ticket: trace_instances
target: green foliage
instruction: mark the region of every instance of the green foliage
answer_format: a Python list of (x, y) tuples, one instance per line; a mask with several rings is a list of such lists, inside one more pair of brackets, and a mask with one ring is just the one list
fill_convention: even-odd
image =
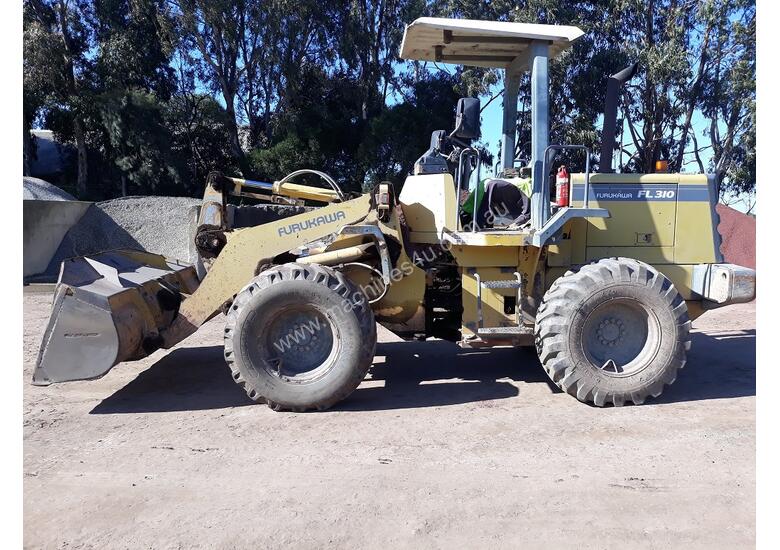
[(273, 118), (267, 131), (270, 136), (270, 146), (254, 149), (251, 156), (253, 171), (266, 180), (277, 179), (299, 168), (318, 168), (330, 173), (346, 188), (357, 190), (362, 182), (353, 180), (358, 171), (354, 157), (364, 125), (359, 115), (361, 104), (361, 88), (358, 83), (340, 76), (329, 76), (319, 68), (309, 67), (288, 93), (284, 111)]
[(227, 174), (237, 174), (239, 169), (236, 159), (232, 156), (229, 145), (228, 118), (224, 108), (210, 95), (204, 94), (176, 93), (164, 106), (163, 117), (165, 125), (170, 133), (170, 152), (178, 175), (178, 187), (166, 191), (167, 194), (177, 195), (196, 196), (202, 193), (204, 181), (210, 171), (220, 171)]
[(114, 170), (124, 187), (123, 194), (128, 194), (128, 190), (142, 189), (152, 193), (159, 192), (158, 187), (166, 184), (175, 188), (178, 182), (178, 173), (167, 161), (171, 158), (169, 145), (171, 140), (167, 126), (164, 124), (162, 107), (154, 95), (140, 91), (125, 91), (112, 90), (97, 96), (99, 125), (103, 130), (102, 139), (94, 141), (101, 143), (104, 158), (111, 159)]
[(713, 155), (708, 169), (716, 174), (724, 192), (736, 193), (753, 191), (755, 184), (755, 103), (756, 99), (755, 80), (755, 4), (742, 0), (712, 0), (706, 3), (709, 24), (712, 28), (712, 51), (708, 61), (708, 69), (702, 77), (702, 109), (709, 122), (709, 127), (704, 137), (709, 139)]
[(371, 121), (367, 137), (361, 144), (358, 154), (359, 160), (367, 166), (368, 182), (390, 181), (400, 187), (414, 162), (430, 146), (430, 134), (435, 129), (451, 129), (454, 121), (454, 108), (459, 97), (457, 91), (458, 79), (443, 73), (426, 76), (412, 85), (410, 100), (391, 106)]
[[(346, 0), (24, 0), (24, 118), (26, 129), (43, 122), (60, 140), (74, 145), (73, 185), (81, 198), (102, 198), (124, 193), (199, 194), (209, 170), (273, 180), (302, 167), (325, 169), (346, 188), (357, 191), (383, 179), (401, 184), (413, 163), (427, 148), (432, 130), (450, 129), (458, 96), (486, 96), (500, 91), (502, 75), (497, 71), (467, 67), (442, 69), (431, 63), (401, 62), (397, 57), (405, 24), (422, 15), (574, 25), (586, 33), (574, 46), (550, 64), (550, 140), (554, 143), (583, 143), (598, 151), (607, 76), (638, 60), (641, 71), (625, 90), (618, 137), (624, 145), (619, 161), (624, 170), (649, 171), (657, 158), (669, 158), (672, 170), (712, 170), (729, 191), (750, 191), (755, 183), (755, 5), (749, 0), (594, 0), (571, 2), (564, 0)], [(530, 151), (530, 83), (522, 79), (516, 155), (526, 158)], [(575, 169), (582, 169), (582, 158), (564, 159)], [(34, 152), (26, 143), (26, 158)]]
[(98, 48), (95, 60), (96, 84), (103, 89), (135, 88), (149, 91), (162, 100), (168, 99), (175, 90), (174, 70), (168, 65), (175, 38), (172, 29), (173, 21), (165, 11), (165, 4), (160, 0), (102, 0), (95, 3), (95, 44)]
[[(352, 1), (347, 3), (320, 2), (316, 10), (304, 2), (304, 8), (321, 17), (324, 12), (330, 16), (325, 23), (328, 35), (312, 38), (328, 45), (312, 56), (303, 54), (277, 91), (277, 108), (264, 127), (263, 139), (256, 141), (250, 157), (251, 171), (264, 179), (278, 178), (300, 167), (316, 167), (331, 173), (346, 189), (358, 190), (383, 179), (402, 180), (414, 161), (427, 147), (431, 130), (451, 126), (453, 109), (457, 96), (453, 93), (457, 82), (446, 77), (443, 88), (436, 85), (441, 80), (424, 75), (418, 83), (398, 71), (397, 54), (403, 34), (404, 24), (422, 14), (424, 3), (419, 1), (396, 1), (382, 2)], [(440, 101), (418, 101), (426, 94), (439, 97)], [(441, 113), (446, 113), (447, 123), (440, 127)], [(431, 91), (424, 91), (424, 82), (432, 85)], [(421, 111), (411, 108), (419, 104)], [(442, 96), (441, 89), (449, 91)]]

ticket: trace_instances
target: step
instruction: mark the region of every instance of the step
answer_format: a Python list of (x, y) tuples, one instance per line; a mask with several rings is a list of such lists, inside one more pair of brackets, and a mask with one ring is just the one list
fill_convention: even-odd
[(494, 280), (490, 281), (481, 281), (482, 288), (493, 289), (518, 289), (522, 287), (522, 282), (515, 280)]
[(527, 326), (514, 326), (510, 327), (499, 327), (479, 328), (477, 331), (477, 335), (481, 338), (485, 339), (498, 338), (503, 338), (534, 334), (534, 328)]

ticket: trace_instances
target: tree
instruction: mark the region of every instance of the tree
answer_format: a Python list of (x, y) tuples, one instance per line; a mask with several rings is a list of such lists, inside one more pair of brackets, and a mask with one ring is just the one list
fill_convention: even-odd
[(83, 0), (24, 0), (24, 85), (26, 101), (25, 122), (30, 125), (44, 102), (48, 107), (46, 115), (54, 123), (53, 127), (64, 141), (75, 140), (77, 152), (77, 178), (76, 193), (79, 198), (87, 195), (88, 157), (84, 119), (90, 103), (90, 91), (87, 79), (90, 65), (87, 55), (91, 39), (89, 24), (92, 16), (90, 2)]
[(237, 173), (239, 168), (231, 152), (229, 145), (228, 117), (221, 105), (211, 95), (186, 91), (179, 91), (164, 107), (164, 123), (170, 134), (170, 153), (173, 160), (177, 165), (178, 181), (180, 188), (175, 190), (174, 194), (197, 195), (201, 193), (206, 176), (212, 171), (220, 171), (226, 173)]
[(178, 175), (170, 154), (170, 132), (163, 122), (162, 106), (154, 95), (137, 90), (113, 90), (100, 94), (99, 105), (100, 124), (103, 129), (102, 149), (103, 157), (111, 162), (114, 174), (118, 175), (122, 196), (127, 196), (130, 184), (139, 194), (153, 193), (168, 180), (177, 181)]
[(102, 158), (111, 164), (111, 172), (118, 176), (122, 196), (128, 195), (131, 183), (135, 192), (149, 192), (165, 184), (166, 179), (178, 180), (177, 164), (170, 156), (170, 132), (163, 118), (165, 102), (169, 100), (176, 87), (175, 74), (170, 62), (173, 46), (171, 29), (173, 24), (161, 0), (103, 0), (96, 4), (94, 12), (94, 32), (96, 52), (93, 65), (94, 113), (90, 126), (97, 130), (92, 133), (92, 145), (103, 153)]
[[(238, 97), (241, 108), (241, 115), (249, 130), (249, 145), (253, 147), (269, 145), (273, 138), (272, 118), (277, 113), (286, 109), (290, 97), (310, 93), (300, 85), (305, 79), (303, 75), (313, 67), (323, 68), (327, 71), (333, 64), (335, 56), (334, 49), (331, 43), (339, 33), (332, 3), (327, 1), (278, 0), (261, 4), (262, 9), (256, 9), (252, 15), (248, 29), (251, 46), (242, 50), (242, 65), (246, 67), (245, 76), (241, 81)], [(255, 51), (262, 51), (261, 55), (252, 56)]]
[[(500, 102), (500, 71), (422, 62), (400, 62), (398, 52), (405, 25), (420, 15), (574, 25), (586, 34), (550, 64), (550, 142), (582, 143), (597, 151), (602, 138), (600, 127), (607, 76), (638, 60), (641, 72), (625, 87), (618, 132), (622, 170), (652, 172), (656, 159), (669, 159), (671, 170), (711, 170), (729, 191), (752, 190), (755, 180), (755, 6), (751, 0), (492, 0), (265, 0), (25, 0), (24, 39), (25, 162), (34, 154), (28, 130), (40, 120), (77, 149), (76, 185), (79, 198), (134, 192), (196, 193), (208, 171), (215, 169), (272, 180), (303, 166), (325, 169), (347, 188), (357, 190), (383, 178), (400, 183), (416, 158), (427, 148), (431, 131), (450, 127), (457, 96), (484, 96)], [(515, 157), (530, 156), (530, 79), (522, 78)], [(576, 156), (562, 160), (576, 170), (584, 169), (584, 159)]]
[(185, 37), (199, 52), (200, 74), (213, 90), (222, 94), (228, 117), (229, 142), (232, 154), (238, 161), (242, 171), (246, 171), (245, 156), (240, 144), (238, 126), (236, 115), (236, 101), (242, 75), (246, 70), (246, 65), (239, 66), (239, 57), (242, 52), (249, 53), (248, 61), (256, 59), (256, 50), (245, 43), (247, 36), (247, 22), (251, 11), (243, 0), (182, 0), (171, 4), (178, 9), (179, 24)]
[[(710, 123), (707, 132), (712, 150), (712, 159), (709, 168), (716, 176), (724, 191), (740, 193), (752, 191), (755, 185), (755, 26), (755, 6), (752, 2), (738, 1), (712, 2), (713, 36), (713, 48), (708, 68), (703, 79), (701, 108), (704, 116)], [(701, 160), (697, 157), (700, 168)]]
[(372, 120), (367, 138), (361, 143), (358, 154), (365, 164), (371, 167), (368, 174), (370, 181), (390, 180), (400, 188), (414, 163), (429, 146), (432, 131), (440, 129), (452, 129), (454, 122), (455, 106), (460, 95), (458, 91), (458, 76), (443, 73), (435, 73), (426, 75), (412, 84), (409, 98), (403, 102), (390, 106)]
[[(755, 157), (754, 142), (750, 142), (750, 133), (755, 131), (754, 120), (751, 115), (755, 104), (755, 8), (752, 2), (725, 0), (710, 0), (699, 2), (661, 2), (657, 0), (646, 5), (641, 1), (633, 9), (640, 19), (630, 19), (627, 23), (643, 30), (630, 43), (629, 52), (635, 52), (643, 62), (643, 71), (638, 88), (629, 89), (628, 123), (635, 150), (634, 169), (652, 172), (654, 161), (660, 158), (670, 159), (670, 169), (674, 171), (685, 170), (686, 156), (693, 161), (701, 172), (710, 171), (721, 184), (728, 177), (727, 185), (743, 191), (751, 189), (755, 184), (754, 174), (750, 181), (750, 168), (734, 166), (736, 160), (749, 163)], [(709, 131), (698, 136), (693, 122), (696, 115), (709, 120)], [(710, 150), (712, 161), (707, 165), (702, 159), (702, 151)], [(704, 138), (701, 148), (699, 137)]]
[(94, 38), (97, 51), (95, 59), (95, 71), (100, 89), (135, 89), (147, 91), (163, 101), (167, 100), (176, 89), (175, 70), (169, 65), (176, 43), (174, 22), (162, 0), (101, 0), (95, 3), (94, 18), (95, 27)]
[(245, 173), (250, 170), (242, 145), (241, 126), (246, 126), (247, 145), (251, 147), (263, 136), (267, 142), (270, 137), (270, 121), (273, 110), (283, 104), (285, 90), (306, 63), (306, 59), (319, 53), (319, 40), (326, 36), (322, 28), (326, 20), (322, 2), (278, 0), (267, 2), (182, 0), (170, 2), (175, 8), (187, 47), (199, 53), (191, 58), (198, 66), (198, 76), (212, 90), (221, 94), (228, 117), (231, 152)]

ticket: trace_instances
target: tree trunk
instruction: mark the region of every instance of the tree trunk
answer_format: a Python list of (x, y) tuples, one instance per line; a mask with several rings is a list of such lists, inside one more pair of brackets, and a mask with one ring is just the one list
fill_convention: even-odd
[(87, 149), (84, 129), (81, 120), (77, 119), (74, 120), (74, 133), (77, 149), (77, 185), (76, 192), (77, 198), (82, 199), (87, 198), (87, 188), (88, 168)]
[(31, 176), (31, 165), (33, 158), (33, 149), (30, 125), (25, 122), (23, 125), (23, 176)]
[(698, 146), (698, 142), (695, 131), (691, 133), (691, 134), (694, 147), (694, 151), (695, 159), (698, 165), (700, 173), (705, 173), (705, 170), (703, 162), (701, 158)]
[(677, 158), (673, 165), (670, 167), (672, 171), (680, 171), (682, 168), (687, 142), (693, 114), (699, 100), (699, 90), (703, 78), (705, 66), (707, 62), (709, 42), (711, 30), (711, 25), (708, 25), (704, 33), (704, 38), (700, 46), (701, 52), (696, 76), (691, 87), (691, 97), (688, 103), (684, 122), (682, 126), (682, 132)]
[[(58, 15), (61, 36), (66, 50), (64, 74), (67, 83), (68, 99), (79, 95), (75, 77), (74, 58), (74, 49), (68, 25), (68, 3), (62, 0), (58, 5)], [(77, 110), (73, 120), (74, 132), (77, 148), (78, 165), (77, 186), (76, 190), (77, 198), (81, 199), (86, 198), (88, 169), (87, 164), (87, 151), (84, 127)]]
[(230, 141), (230, 147), (231, 153), (238, 162), (241, 175), (245, 177), (249, 176), (249, 168), (247, 160), (240, 143), (238, 131), (238, 126), (234, 104), (234, 97), (228, 97), (228, 94), (223, 94), (226, 104), (226, 109), (228, 116), (228, 130)]
[[(657, 145), (655, 138), (655, 133), (656, 129), (654, 123), (656, 116), (657, 103), (653, 101), (653, 91), (655, 84), (651, 79), (648, 73), (645, 76), (645, 88), (643, 94), (643, 140), (644, 150), (642, 154), (642, 171), (645, 173), (652, 173), (654, 169), (655, 154)], [(651, 49), (654, 44), (654, 0), (649, 0), (646, 5), (645, 20), (646, 48)]]

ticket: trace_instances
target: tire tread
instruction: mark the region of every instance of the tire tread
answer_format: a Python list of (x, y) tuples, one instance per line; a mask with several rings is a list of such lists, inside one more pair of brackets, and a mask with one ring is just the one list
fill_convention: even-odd
[[(348, 279), (340, 272), (318, 264), (296, 264), (292, 263), (274, 267), (262, 272), (257, 276), (237, 294), (228, 312), (224, 334), (224, 357), (231, 371), (233, 380), (242, 387), (252, 401), (265, 404), (274, 411), (290, 410), (296, 412), (303, 412), (314, 409), (322, 411), (327, 409), (349, 396), (365, 378), (374, 356), (376, 341), (376, 325), (372, 311), (365, 295)], [(366, 338), (366, 345), (360, 346), (363, 351), (360, 363), (353, 371), (351, 379), (329, 398), (304, 406), (290, 406), (267, 399), (243, 377), (233, 352), (233, 338), (237, 321), (242, 309), (246, 305), (253, 294), (266, 288), (275, 283), (293, 280), (306, 280), (328, 287), (344, 298), (357, 297), (353, 307), (361, 327), (361, 332)]]
[[(688, 316), (687, 305), (669, 279), (648, 264), (631, 258), (616, 257), (603, 259), (568, 271), (554, 282), (543, 298), (536, 321), (535, 340), (537, 351), (541, 364), (550, 378), (559, 388), (584, 402), (590, 402), (599, 407), (609, 404), (620, 407), (629, 399), (636, 405), (642, 404), (648, 396), (659, 397), (665, 386), (674, 383), (678, 371), (686, 364), (686, 353), (691, 347), (690, 331), (691, 323)], [(584, 382), (579, 370), (568, 355), (566, 331), (574, 314), (585, 300), (596, 290), (610, 284), (631, 282), (644, 285), (664, 298), (676, 318), (678, 339), (672, 365), (665, 372), (663, 377), (628, 395), (623, 392), (594, 387), (591, 382)]]

